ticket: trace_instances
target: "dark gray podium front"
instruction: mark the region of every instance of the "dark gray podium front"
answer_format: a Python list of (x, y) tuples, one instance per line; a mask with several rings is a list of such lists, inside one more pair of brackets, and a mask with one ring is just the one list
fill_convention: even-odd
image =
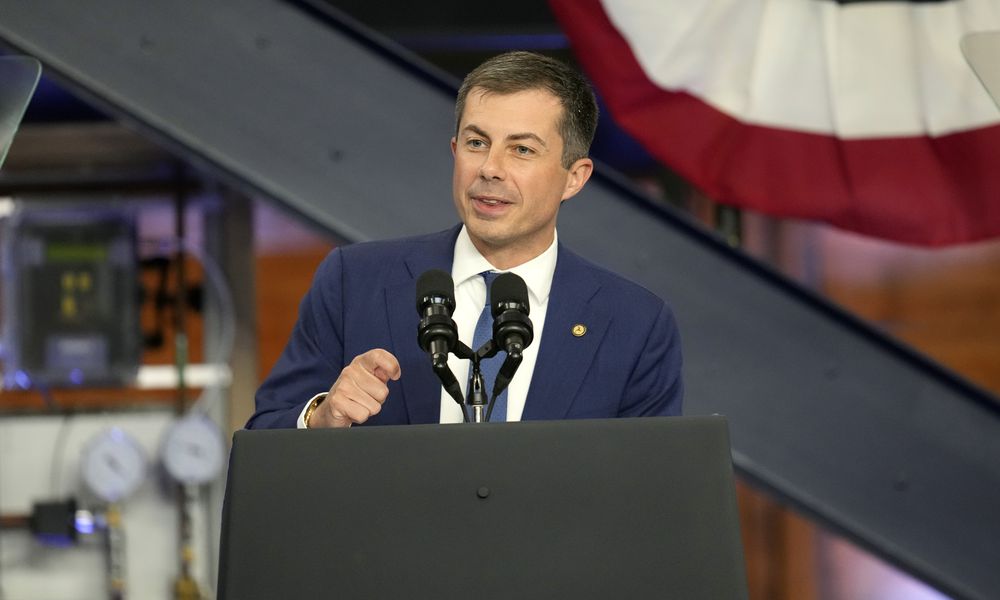
[(290, 430), (240, 431), (235, 434), (225, 503), (220, 563), (219, 598), (225, 600), (324, 598), (572, 598), (576, 599), (639, 598), (737, 600), (747, 595), (726, 421), (721, 417), (660, 418), (356, 428), (348, 430)]

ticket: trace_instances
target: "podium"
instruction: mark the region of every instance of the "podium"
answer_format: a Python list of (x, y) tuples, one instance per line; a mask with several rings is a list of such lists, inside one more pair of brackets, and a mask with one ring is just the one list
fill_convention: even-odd
[(344, 430), (282, 430), (242, 431), (235, 433), (224, 509), (218, 597), (223, 600), (323, 598), (507, 598), (668, 598), (676, 600), (735, 600), (748, 597), (726, 421), (721, 417), (656, 418), (378, 427), (361, 427)]

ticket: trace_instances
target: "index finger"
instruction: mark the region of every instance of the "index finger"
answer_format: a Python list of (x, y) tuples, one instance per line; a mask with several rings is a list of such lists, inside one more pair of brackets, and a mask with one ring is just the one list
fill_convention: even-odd
[(399, 363), (395, 356), (391, 353), (381, 348), (377, 348), (368, 351), (360, 355), (355, 359), (362, 368), (378, 377), (385, 384), (389, 379), (396, 380), (400, 379), (401, 369)]

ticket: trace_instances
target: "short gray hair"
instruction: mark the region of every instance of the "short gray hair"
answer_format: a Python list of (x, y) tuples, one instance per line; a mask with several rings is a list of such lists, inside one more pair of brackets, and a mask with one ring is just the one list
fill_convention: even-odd
[(561, 61), (532, 52), (516, 51), (499, 55), (485, 61), (466, 76), (459, 90), (456, 103), (456, 136), (468, 95), (472, 89), (479, 88), (488, 93), (509, 94), (542, 88), (557, 97), (563, 109), (563, 114), (556, 126), (564, 142), (562, 157), (563, 167), (568, 168), (578, 159), (587, 157), (596, 129), (598, 117), (598, 108), (592, 88), (582, 75)]

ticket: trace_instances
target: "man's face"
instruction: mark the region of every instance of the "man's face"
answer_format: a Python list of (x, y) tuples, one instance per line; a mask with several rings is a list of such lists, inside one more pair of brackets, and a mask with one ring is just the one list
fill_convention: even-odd
[(579, 159), (568, 170), (562, 166), (563, 140), (556, 127), (563, 110), (557, 98), (546, 90), (531, 90), (508, 94), (484, 93), (480, 88), (473, 88), (467, 97), (457, 136), (450, 141), (454, 155), (453, 196), (457, 211), (477, 249), (497, 268), (506, 269), (527, 261), (542, 253), (552, 242), (560, 202), (575, 195), (588, 179), (593, 167), (590, 159)]

